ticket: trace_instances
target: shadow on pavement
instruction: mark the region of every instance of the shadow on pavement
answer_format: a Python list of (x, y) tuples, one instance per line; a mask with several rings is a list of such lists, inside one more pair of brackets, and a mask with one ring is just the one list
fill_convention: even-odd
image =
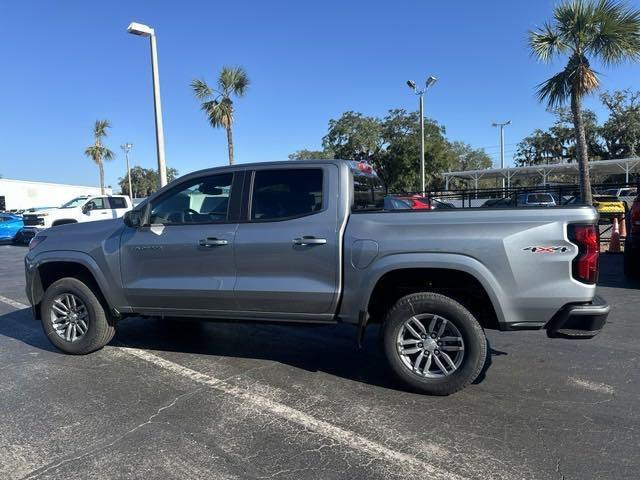
[(640, 281), (627, 279), (624, 275), (623, 264), (624, 259), (623, 254), (615, 253), (607, 253), (600, 256), (600, 269), (599, 273), (598, 286), (605, 287), (632, 289), (640, 289)]
[[(357, 348), (355, 340), (355, 328), (349, 325), (303, 326), (264, 325), (252, 323), (235, 323), (149, 319), (136, 317), (122, 321), (118, 326), (118, 333), (111, 344), (148, 350), (223, 357), (269, 360), (312, 372), (322, 372), (339, 377), (394, 390), (405, 390), (404, 385), (397, 381), (387, 365), (380, 344), (377, 325), (368, 328), (362, 350)], [(36, 348), (54, 352), (59, 352), (46, 338), (38, 321), (33, 321), (29, 308), (0, 315), (0, 336), (10, 337)], [(476, 384), (483, 381), (491, 364), (491, 357), (506, 354), (489, 348), (490, 354)]]

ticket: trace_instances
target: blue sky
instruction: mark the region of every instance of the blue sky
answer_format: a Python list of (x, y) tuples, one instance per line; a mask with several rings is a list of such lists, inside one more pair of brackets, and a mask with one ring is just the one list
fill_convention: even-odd
[[(535, 99), (534, 87), (562, 65), (539, 65), (528, 55), (525, 32), (549, 18), (554, 1), (452, 0), (249, 1), (239, 2), (190, 1), (179, 2), (137, 1), (88, 2), (82, 1), (24, 1), (20, 2), (0, 1), (0, 172), (4, 177), (92, 185), (98, 184), (98, 170), (82, 152), (92, 142), (91, 129), (94, 119), (107, 118), (114, 125), (107, 143), (118, 155), (106, 165), (106, 183), (114, 185), (125, 172), (124, 157), (118, 146), (128, 140), (135, 145), (131, 155), (133, 165), (156, 166), (148, 41), (125, 33), (130, 20), (155, 26), (158, 39), (161, 88), (164, 114), (167, 163), (182, 173), (227, 163), (225, 131), (210, 129), (188, 86), (193, 77), (202, 77), (212, 82), (222, 64), (242, 65), (253, 81), (246, 97), (236, 103), (235, 145), (237, 162), (286, 159), (288, 154), (301, 148), (318, 148), (328, 122), (348, 109), (381, 116), (390, 108), (416, 109), (417, 102), (404, 83), (409, 78), (419, 81), (433, 74), (440, 80), (426, 98), (426, 114), (446, 126), (448, 137), (482, 147), (498, 161), (498, 131), (490, 126), (493, 121), (511, 119), (506, 135), (508, 161), (518, 141), (537, 127), (546, 128), (553, 119)], [(625, 65), (613, 68), (601, 68), (603, 89), (639, 88), (640, 65)], [(595, 98), (586, 105), (605, 115)]]

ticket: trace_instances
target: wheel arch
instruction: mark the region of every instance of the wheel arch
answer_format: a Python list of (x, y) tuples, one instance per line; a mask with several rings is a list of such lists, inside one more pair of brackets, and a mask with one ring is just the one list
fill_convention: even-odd
[(69, 277), (78, 279), (84, 282), (96, 295), (105, 307), (105, 310), (112, 313), (117, 313), (113, 307), (114, 303), (110, 300), (105, 280), (93, 259), (86, 259), (79, 256), (75, 255), (71, 258), (67, 257), (58, 259), (44, 259), (37, 263), (34, 273), (31, 279), (31, 285), (26, 286), (30, 289), (36, 316), (40, 320), (40, 310), (39, 306), (41, 302), (45, 292), (49, 286), (59, 279)]
[(508, 317), (506, 312), (505, 297), (500, 286), (489, 270), (478, 261), (468, 256), (452, 254), (400, 254), (383, 257), (366, 277), (369, 278), (360, 307), (360, 312), (367, 312), (369, 321), (374, 323), (382, 321), (384, 311), (399, 298), (407, 294), (423, 291), (433, 291), (450, 296), (466, 307), (476, 316), (484, 328), (501, 329)]

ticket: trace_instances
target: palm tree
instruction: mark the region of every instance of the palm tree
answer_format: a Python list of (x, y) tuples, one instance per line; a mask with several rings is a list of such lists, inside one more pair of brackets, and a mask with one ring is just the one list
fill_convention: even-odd
[(217, 82), (217, 89), (209, 87), (204, 80), (194, 79), (191, 83), (194, 94), (197, 99), (202, 101), (201, 108), (205, 113), (212, 127), (217, 128), (221, 127), (225, 128), (227, 136), (229, 164), (234, 165), (234, 151), (232, 130), (234, 109), (232, 96), (243, 97), (249, 85), (249, 80), (246, 71), (241, 67), (232, 67), (224, 66), (220, 72)]
[(566, 56), (568, 61), (564, 69), (544, 82), (538, 85), (538, 96), (541, 102), (546, 102), (551, 109), (570, 101), (578, 158), (581, 198), (584, 203), (591, 204), (592, 198), (589, 174), (587, 145), (582, 113), (582, 99), (598, 89), (600, 84), (598, 73), (591, 68), (589, 58), (596, 59), (606, 66), (628, 61), (640, 61), (640, 11), (629, 7), (617, 0), (566, 0), (554, 8), (553, 20), (535, 31), (529, 31), (529, 44), (533, 55), (543, 62), (549, 62), (557, 56)]
[(107, 129), (111, 126), (109, 120), (96, 120), (93, 131), (94, 139), (95, 139), (93, 144), (85, 149), (85, 155), (93, 160), (99, 166), (100, 182), (100, 186), (102, 195), (105, 195), (104, 180), (104, 160), (111, 160), (115, 157), (115, 153), (102, 144), (102, 139), (107, 136)]

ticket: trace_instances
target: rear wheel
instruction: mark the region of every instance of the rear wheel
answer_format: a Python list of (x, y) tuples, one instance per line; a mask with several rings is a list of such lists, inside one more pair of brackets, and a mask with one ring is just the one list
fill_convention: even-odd
[(483, 329), (471, 313), (459, 303), (445, 295), (424, 292), (405, 296), (398, 300), (388, 313), (383, 328), (383, 338), (385, 354), (392, 369), (401, 380), (412, 388), (420, 392), (435, 395), (448, 395), (462, 389), (475, 380), (480, 373), (485, 363), (487, 354), (487, 342)]
[(104, 307), (96, 295), (88, 285), (75, 278), (63, 278), (53, 283), (46, 291), (41, 306), (41, 315), (44, 332), (52, 343), (63, 352), (71, 354), (85, 354), (90, 353), (101, 348), (111, 340), (115, 333), (115, 327), (108, 317)]

